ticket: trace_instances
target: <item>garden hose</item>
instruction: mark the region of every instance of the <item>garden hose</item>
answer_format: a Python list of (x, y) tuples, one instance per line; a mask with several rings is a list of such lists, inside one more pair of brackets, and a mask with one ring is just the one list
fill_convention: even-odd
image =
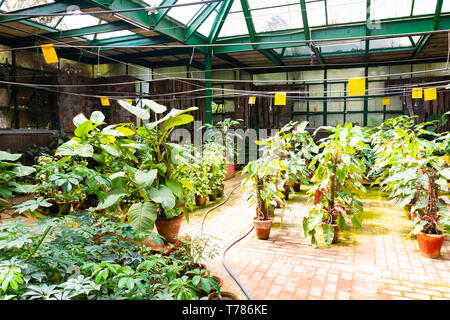
[[(238, 285), (245, 295), (246, 295), (249, 300), (253, 300), (253, 299), (245, 288), (241, 283), (239, 280), (233, 273), (228, 266), (225, 261), (225, 255), (226, 253), (231, 247), (244, 238), (252, 231), (254, 227), (252, 226), (248, 232), (247, 232), (242, 236), (227, 246), (222, 253), (221, 257), (222, 263), (226, 270)], [(203, 227), (206, 216), (213, 210), (221, 206), (226, 203), (229, 199), (232, 193), (239, 187), (240, 183), (237, 183), (232, 189), (227, 196), (222, 202), (207, 210), (202, 217), (201, 228), (200, 236), (204, 235), (203, 234)], [(209, 266), (206, 264), (208, 268), (209, 270)]]

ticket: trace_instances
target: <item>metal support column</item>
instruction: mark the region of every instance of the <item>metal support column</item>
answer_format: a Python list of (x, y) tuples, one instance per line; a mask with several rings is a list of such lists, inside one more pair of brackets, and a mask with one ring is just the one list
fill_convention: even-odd
[(211, 91), (212, 86), (211, 82), (212, 74), (212, 66), (211, 59), (212, 61), (211, 52), (211, 48), (208, 48), (208, 50), (205, 54), (205, 88), (206, 86), (205, 95), (205, 123), (212, 123), (212, 89)]

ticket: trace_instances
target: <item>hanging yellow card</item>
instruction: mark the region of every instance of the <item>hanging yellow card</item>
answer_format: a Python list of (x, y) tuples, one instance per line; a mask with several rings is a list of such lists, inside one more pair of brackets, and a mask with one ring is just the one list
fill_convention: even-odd
[(53, 44), (48, 44), (46, 45), (41, 45), (41, 49), (43, 53), (44, 57), (45, 60), (47, 64), (56, 63), (59, 61), (55, 50)]
[(349, 79), (348, 82), (348, 95), (351, 96), (356, 96), (365, 95), (365, 78), (356, 78), (352, 79)]
[(437, 98), (437, 93), (436, 88), (431, 88), (427, 89), (424, 89), (424, 99), (425, 101), (436, 100)]
[(382, 98), (382, 105), (390, 105), (390, 98)]
[(128, 104), (132, 105), (133, 103), (133, 101), (131, 100), (125, 100)]
[(108, 98), (106, 97), (101, 97), (101, 102), (102, 106), (110, 106), (110, 103)]
[(284, 92), (276, 92), (275, 95), (275, 105), (286, 105), (286, 93)]
[(256, 98), (257, 97), (249, 97), (249, 101), (248, 104), (253, 105), (255, 104)]
[(413, 88), (412, 91), (412, 99), (421, 99), (422, 97), (422, 88)]

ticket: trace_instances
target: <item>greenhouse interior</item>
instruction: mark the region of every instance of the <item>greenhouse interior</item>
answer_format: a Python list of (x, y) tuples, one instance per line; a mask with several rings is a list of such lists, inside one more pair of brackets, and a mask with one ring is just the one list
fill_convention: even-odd
[[(0, 300), (450, 300), (450, 177), (450, 0), (81, 0), (0, 0)], [(248, 314), (262, 312), (256, 307), (245, 310)], [(192, 315), (209, 309), (187, 310)]]

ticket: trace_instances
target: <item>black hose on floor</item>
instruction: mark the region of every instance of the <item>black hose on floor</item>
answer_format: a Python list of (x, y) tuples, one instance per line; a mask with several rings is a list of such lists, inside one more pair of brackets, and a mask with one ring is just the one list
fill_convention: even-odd
[[(241, 283), (237, 277), (236, 277), (228, 266), (225, 261), (225, 255), (228, 250), (234, 245), (240, 241), (244, 238), (252, 231), (254, 227), (252, 225), (251, 229), (242, 236), (227, 246), (222, 253), (221, 257), (222, 263), (226, 270), (235, 281), (243, 292), (247, 297), (249, 300), (253, 300), (253, 299), (245, 288)], [(232, 193), (239, 187), (240, 183), (237, 183), (232, 189), (224, 200), (224, 201), (209, 209), (205, 212), (202, 218), (200, 236), (204, 235), (203, 234), (203, 227), (206, 216), (213, 210), (221, 206), (226, 203), (229, 199)]]

